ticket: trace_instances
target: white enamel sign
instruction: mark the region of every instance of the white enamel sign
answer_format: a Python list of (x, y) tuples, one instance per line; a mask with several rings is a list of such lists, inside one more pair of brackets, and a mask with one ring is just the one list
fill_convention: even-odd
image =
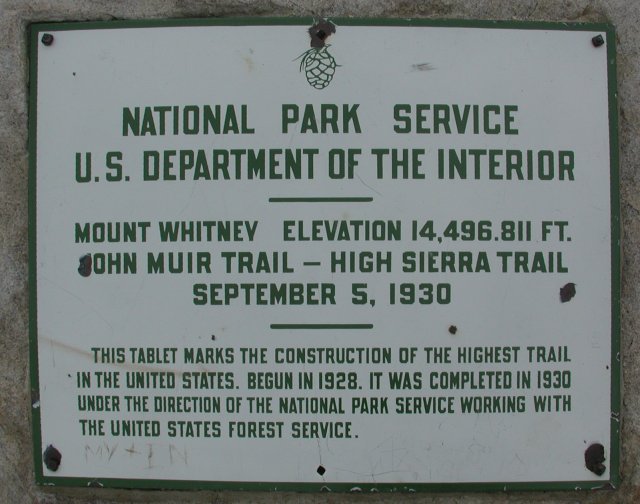
[(42, 483), (163, 488), (375, 489), (379, 490), (593, 488), (618, 481), (618, 251), (614, 35), (611, 26), (325, 20), (205, 20), (184, 22), (36, 25), (32, 31), (31, 187), (32, 353), (36, 476)]

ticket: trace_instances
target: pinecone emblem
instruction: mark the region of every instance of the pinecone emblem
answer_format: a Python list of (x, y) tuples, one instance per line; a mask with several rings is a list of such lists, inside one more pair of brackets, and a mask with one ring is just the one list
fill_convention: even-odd
[(301, 55), (300, 72), (304, 71), (307, 80), (310, 85), (318, 90), (326, 88), (331, 82), (334, 76), (336, 67), (338, 67), (334, 57), (328, 51), (329, 46), (325, 41), (331, 34), (337, 32), (334, 24), (328, 21), (324, 20), (313, 25), (308, 31), (311, 38), (311, 48)]

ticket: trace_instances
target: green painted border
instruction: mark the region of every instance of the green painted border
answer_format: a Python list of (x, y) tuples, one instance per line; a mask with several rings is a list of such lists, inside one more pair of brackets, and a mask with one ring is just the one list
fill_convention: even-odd
[(127, 28), (218, 26), (307, 26), (311, 18), (249, 18), (161, 19), (73, 22), (34, 23), (29, 26), (29, 120), (28, 124), (29, 144), (28, 222), (29, 256), (29, 314), (30, 370), (32, 405), (32, 432), (36, 484), (49, 486), (100, 487), (135, 489), (273, 491), (323, 492), (399, 492), (403, 493), (424, 492), (481, 492), (589, 490), (607, 488), (616, 488), (620, 485), (621, 381), (620, 328), (621, 267), (620, 258), (621, 241), (620, 222), (618, 121), (615, 28), (607, 23), (582, 23), (515, 21), (469, 20), (330, 18), (338, 25), (347, 26), (434, 27), (605, 32), (607, 49), (610, 158), (611, 237), (611, 399), (610, 480), (561, 482), (425, 483), (414, 484), (326, 483), (203, 481), (181, 480), (152, 480), (52, 477), (44, 476), (43, 471), (38, 369), (37, 328), (36, 185), (37, 163), (37, 74), (38, 34), (43, 31), (91, 30)]
[(494, 492), (590, 490), (608, 489), (614, 487), (607, 481), (548, 482), (462, 483), (418, 483), (414, 485), (403, 483), (337, 483), (255, 482), (179, 480), (154, 480), (83, 478), (53, 478), (45, 477), (39, 484), (54, 486), (85, 487), (155, 490), (185, 490), (240, 491), (334, 493), (409, 493), (430, 492), (434, 493), (453, 492)]
[(621, 446), (620, 448), (622, 395), (621, 370), (620, 318), (621, 310), (621, 232), (620, 209), (619, 171), (618, 113), (616, 51), (616, 35), (614, 27), (610, 26), (606, 33), (608, 77), (609, 127), (610, 159), (610, 184), (611, 242), (611, 373), (611, 404), (610, 475), (611, 485), (615, 488), (619, 487), (621, 481), (620, 470)]
[(29, 335), (30, 357), (30, 378), (33, 452), (35, 467), (35, 479), (38, 484), (43, 484), (42, 455), (40, 449), (42, 445), (41, 434), (41, 421), (39, 405), (39, 382), (37, 308), (37, 230), (36, 225), (37, 203), (36, 191), (37, 159), (37, 43), (37, 29), (29, 28), (29, 83), (28, 138), (29, 164), (28, 191), (28, 219), (29, 265), (28, 271), (29, 287)]

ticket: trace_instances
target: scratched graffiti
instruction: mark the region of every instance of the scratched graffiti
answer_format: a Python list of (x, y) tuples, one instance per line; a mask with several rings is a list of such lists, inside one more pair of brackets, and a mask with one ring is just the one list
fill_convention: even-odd
[(84, 449), (84, 458), (86, 462), (97, 460), (109, 463), (118, 463), (119, 457), (131, 459), (139, 459), (141, 466), (147, 469), (152, 469), (160, 465), (180, 465), (188, 467), (188, 450), (184, 447), (178, 447), (172, 444), (167, 445), (163, 444), (142, 442), (137, 443), (133, 442), (122, 447), (120, 443), (110, 444), (104, 441), (102, 443), (94, 444), (85, 444)]

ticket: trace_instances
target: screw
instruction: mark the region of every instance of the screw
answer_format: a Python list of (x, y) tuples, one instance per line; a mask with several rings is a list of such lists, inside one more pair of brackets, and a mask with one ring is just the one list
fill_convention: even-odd
[(323, 476), (325, 474), (326, 470), (321, 464), (317, 469), (317, 473), (321, 476)]
[(560, 299), (562, 303), (568, 302), (575, 297), (576, 293), (576, 284), (571, 282), (564, 285), (560, 290)]
[(594, 47), (599, 47), (605, 44), (605, 41), (602, 35), (597, 35), (592, 38), (592, 43)]
[(50, 46), (52, 45), (54, 40), (54, 36), (52, 34), (46, 33), (42, 35), (41, 42), (46, 46)]
[(57, 471), (61, 463), (62, 454), (52, 445), (49, 445), (46, 449), (43, 454), (43, 460), (45, 465), (49, 470), (53, 471)]
[(90, 276), (92, 272), (92, 259), (91, 254), (85, 254), (84, 256), (80, 257), (79, 262), (78, 272), (81, 276), (86, 277)]
[(585, 464), (587, 469), (599, 476), (603, 475), (606, 470), (606, 466), (602, 463), (605, 461), (605, 456), (604, 445), (596, 443), (589, 446), (585, 452)]
[(451, 325), (448, 330), (450, 334), (455, 335), (457, 332), (457, 327), (455, 325)]
[(311, 38), (310, 46), (319, 49), (326, 46), (324, 41), (332, 34), (336, 32), (336, 28), (334, 24), (329, 21), (325, 20), (321, 20), (309, 28), (308, 32)]

